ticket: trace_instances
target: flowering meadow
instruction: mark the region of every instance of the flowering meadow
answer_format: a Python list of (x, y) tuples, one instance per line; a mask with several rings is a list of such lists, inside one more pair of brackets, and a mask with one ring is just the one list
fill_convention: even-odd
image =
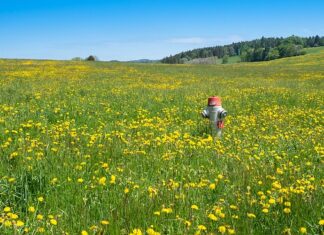
[[(314, 54), (259, 63), (241, 63), (229, 65), (179, 65), (62, 61), (0, 60), (0, 234), (131, 234), (135, 235), (182, 234), (324, 234), (323, 158), (324, 152), (324, 51)], [(228, 111), (222, 138), (218, 140), (212, 136), (208, 121), (202, 118), (200, 113), (207, 103), (207, 98), (213, 95), (221, 96), (224, 109)]]

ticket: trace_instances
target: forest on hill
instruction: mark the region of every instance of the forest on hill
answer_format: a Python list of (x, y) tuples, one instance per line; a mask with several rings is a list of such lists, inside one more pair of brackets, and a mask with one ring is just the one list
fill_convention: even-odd
[(302, 55), (306, 53), (303, 49), (309, 47), (313, 47), (324, 46), (324, 37), (317, 36), (305, 37), (294, 36), (286, 37), (288, 38), (278, 37), (273, 37), (257, 39), (249, 41), (238, 42), (227, 45), (202, 48), (190, 50), (166, 57), (161, 60), (162, 63), (173, 64), (182, 64), (194, 59), (212, 57), (223, 58), (225, 62), (229, 56), (240, 56), (242, 62), (267, 61), (286, 57)]

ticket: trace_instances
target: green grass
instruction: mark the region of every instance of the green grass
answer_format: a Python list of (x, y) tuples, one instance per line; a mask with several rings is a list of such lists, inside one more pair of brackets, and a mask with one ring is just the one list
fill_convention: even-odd
[(228, 64), (231, 64), (241, 62), (241, 60), (240, 56), (230, 56), (228, 59)]
[(308, 48), (303, 49), (305, 50), (307, 54), (319, 53), (323, 53), (324, 51), (324, 46), (320, 47), (316, 47)]
[[(23, 234), (26, 228), (31, 235), (43, 230), (48, 234), (80, 234), (86, 231), (90, 234), (128, 234), (139, 228), (143, 233), (151, 227), (160, 234), (217, 234), (225, 228), (227, 234), (235, 230), (237, 234), (281, 234), (288, 229), (296, 235), (301, 227), (305, 227), (309, 234), (322, 234), (323, 228), (318, 224), (323, 217), (323, 158), (324, 52), (266, 62), (219, 65), (179, 65), (60, 61), (0, 60), (0, 211), (0, 234)], [(224, 109), (229, 110), (222, 139), (213, 138), (208, 121), (201, 118), (200, 112), (206, 105), (208, 97), (213, 95), (222, 97)], [(44, 215), (43, 220), (37, 219), (37, 215)], [(109, 225), (101, 224), (109, 220)]]
[[(188, 64), (220, 64), (224, 63), (222, 58), (212, 57), (208, 57), (206, 58), (200, 58), (191, 60), (185, 63)], [(237, 63), (241, 61), (240, 56), (232, 56), (228, 58), (228, 63), (226, 64), (230, 64)]]

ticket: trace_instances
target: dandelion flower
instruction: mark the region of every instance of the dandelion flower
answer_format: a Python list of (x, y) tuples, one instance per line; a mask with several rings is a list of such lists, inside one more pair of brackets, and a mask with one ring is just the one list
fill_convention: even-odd
[(78, 178), (77, 181), (79, 183), (83, 183), (85, 181), (81, 178)]
[(224, 226), (220, 226), (219, 225), (218, 230), (221, 234), (224, 234), (226, 231), (226, 227)]
[(128, 235), (142, 235), (143, 234), (141, 230), (139, 229), (133, 229), (133, 231)]
[(198, 225), (198, 229), (201, 231), (206, 231), (208, 229), (203, 225)]
[(262, 210), (263, 213), (268, 213), (270, 211), (266, 208), (265, 208), (263, 209)]
[(82, 230), (81, 233), (81, 235), (88, 235), (88, 232), (86, 230)]
[(192, 204), (191, 209), (196, 210), (198, 210), (199, 209), (197, 205), (193, 205)]
[(11, 227), (12, 226), (12, 222), (8, 220), (7, 219), (4, 223), (4, 226), (7, 227)]
[(163, 213), (169, 214), (172, 213), (172, 208), (164, 208), (160, 211)]
[(152, 228), (148, 228), (146, 232), (147, 232), (148, 235), (160, 235), (160, 233), (153, 230), (155, 229)]
[(103, 225), (108, 225), (109, 223), (110, 222), (106, 220), (102, 220), (101, 223)]
[(36, 199), (40, 202), (43, 202), (44, 200), (45, 199), (41, 196)]
[(291, 202), (286, 202), (283, 204), (287, 207), (290, 207), (291, 206)]
[(99, 184), (105, 186), (106, 184), (106, 177), (101, 177), (98, 181)]
[(53, 219), (50, 219), (50, 224), (55, 225), (57, 225), (57, 220)]
[(35, 208), (32, 206), (31, 205), (28, 209), (29, 212), (34, 213), (35, 212)]
[(7, 215), (12, 219), (17, 219), (18, 217), (18, 215), (13, 213), (8, 213)]
[(187, 220), (185, 221), (184, 222), (184, 223), (186, 227), (190, 227), (191, 226), (191, 222)]
[(110, 182), (110, 184), (115, 184), (116, 182), (116, 176), (115, 175), (111, 175)]
[(285, 214), (287, 214), (291, 213), (291, 209), (289, 208), (284, 208), (284, 210), (283, 210)]
[(209, 189), (214, 190), (216, 188), (216, 184), (214, 183), (213, 183), (209, 185)]
[(305, 234), (307, 233), (307, 229), (305, 227), (301, 227), (299, 230), (300, 233)]
[(270, 200), (269, 198), (269, 204), (275, 204), (276, 200), (275, 202), (275, 199), (271, 198)]
[(214, 214), (210, 213), (208, 216), (208, 218), (214, 221), (217, 221), (218, 219)]
[(247, 213), (247, 217), (252, 219), (256, 218), (256, 215), (252, 213)]
[(24, 226), (24, 222), (20, 220), (19, 220), (16, 222), (16, 226), (19, 227), (20, 227)]

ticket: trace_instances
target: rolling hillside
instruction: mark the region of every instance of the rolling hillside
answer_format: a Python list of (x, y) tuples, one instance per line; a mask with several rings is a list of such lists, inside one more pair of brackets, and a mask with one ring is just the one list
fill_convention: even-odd
[[(195, 49), (183, 52), (163, 58), (161, 61), (163, 63), (172, 64), (195, 63), (217, 63), (216, 58), (221, 59), (223, 63), (228, 63), (228, 57), (239, 56), (240, 60), (246, 62), (267, 61), (282, 58), (302, 55), (306, 53), (305, 48), (324, 46), (324, 38), (317, 35), (312, 37), (300, 37), (292, 35), (292, 36), (285, 38), (273, 38), (275, 37), (267, 38), (263, 37), (255, 40), (238, 42), (227, 45), (202, 48)], [(233, 62), (232, 58), (231, 62)]]
[[(208, 57), (206, 58), (200, 58), (187, 61), (185, 64), (223, 64), (223, 58), (212, 57)], [(302, 49), (307, 53), (305, 54), (323, 53), (324, 51), (324, 46), (320, 47), (306, 48)], [(241, 62), (241, 58), (238, 56), (231, 56), (227, 58), (229, 59), (228, 60), (227, 64), (239, 63)]]

